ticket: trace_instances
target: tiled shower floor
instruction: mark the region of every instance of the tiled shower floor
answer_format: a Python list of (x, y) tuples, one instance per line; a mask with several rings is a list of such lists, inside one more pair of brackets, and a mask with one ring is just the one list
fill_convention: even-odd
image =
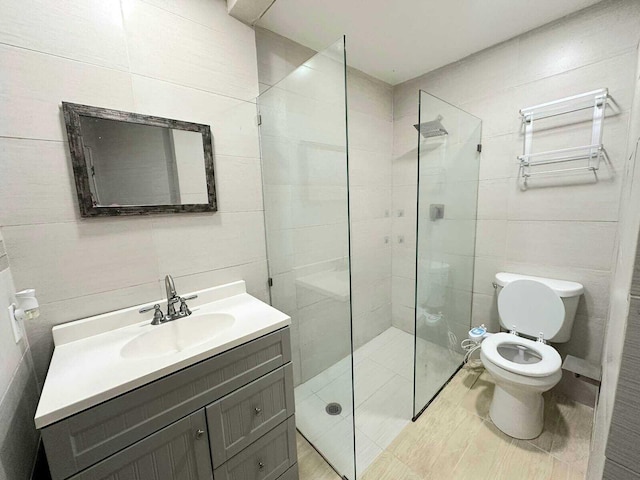
[[(356, 436), (358, 471), (363, 472), (384, 451), (411, 420), (413, 405), (413, 359), (414, 341), (413, 336), (393, 326), (357, 350), (354, 355), (355, 378)], [(304, 435), (335, 467), (341, 473), (352, 479), (353, 445), (353, 415), (351, 403), (351, 388), (350, 359), (346, 358), (296, 388), (296, 418), (298, 428)], [(326, 413), (325, 408), (329, 402), (339, 402), (343, 408), (341, 415), (331, 416)], [(429, 357), (441, 357), (448, 354), (447, 350), (429, 343)], [(434, 372), (428, 384), (442, 384), (447, 378), (434, 378), (443, 374)], [(436, 361), (427, 363), (438, 365)]]

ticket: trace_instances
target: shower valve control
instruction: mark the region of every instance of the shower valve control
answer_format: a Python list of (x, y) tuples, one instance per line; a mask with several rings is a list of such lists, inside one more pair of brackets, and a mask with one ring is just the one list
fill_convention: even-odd
[(431, 221), (433, 221), (444, 218), (445, 207), (444, 204), (431, 204), (430, 207), (430, 217)]

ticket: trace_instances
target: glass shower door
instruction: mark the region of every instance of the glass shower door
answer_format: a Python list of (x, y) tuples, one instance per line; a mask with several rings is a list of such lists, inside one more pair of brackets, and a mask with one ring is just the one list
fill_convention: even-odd
[(263, 176), (263, 190), (272, 306), (290, 315), (295, 383), (296, 423), (298, 430), (340, 474), (354, 480), (353, 366), (352, 359), (347, 143), (345, 76), (346, 72), (344, 38), (316, 55), (258, 98)]
[(470, 328), (474, 266), (477, 199), (480, 157), (478, 145), (481, 139), (481, 120), (455, 106), (421, 90), (419, 94), (418, 149), (418, 209), (416, 275), (414, 417), (420, 413), (461, 366), (463, 355), (460, 345)]

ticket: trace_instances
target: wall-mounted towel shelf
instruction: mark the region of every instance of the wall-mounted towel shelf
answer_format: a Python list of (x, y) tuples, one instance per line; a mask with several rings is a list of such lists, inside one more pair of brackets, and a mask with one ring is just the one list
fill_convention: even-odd
[[(524, 179), (537, 175), (543, 175), (558, 174), (576, 171), (598, 171), (600, 164), (600, 160), (606, 157), (606, 152), (602, 143), (603, 126), (608, 96), (608, 89), (604, 88), (521, 109), (520, 113), (524, 127), (524, 153), (518, 157), (521, 175)], [(532, 148), (534, 129), (534, 121), (580, 111), (593, 110), (592, 121), (591, 142), (586, 145), (532, 153)], [(580, 166), (557, 169), (537, 170), (531, 167), (578, 161), (580, 160), (587, 161)]]

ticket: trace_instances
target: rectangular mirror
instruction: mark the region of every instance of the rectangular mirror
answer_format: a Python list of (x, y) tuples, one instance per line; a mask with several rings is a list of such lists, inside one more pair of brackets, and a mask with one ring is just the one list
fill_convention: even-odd
[(64, 102), (63, 108), (80, 210), (83, 217), (163, 213), (212, 212), (217, 210), (216, 201), (211, 134), (210, 126), (157, 117)]

